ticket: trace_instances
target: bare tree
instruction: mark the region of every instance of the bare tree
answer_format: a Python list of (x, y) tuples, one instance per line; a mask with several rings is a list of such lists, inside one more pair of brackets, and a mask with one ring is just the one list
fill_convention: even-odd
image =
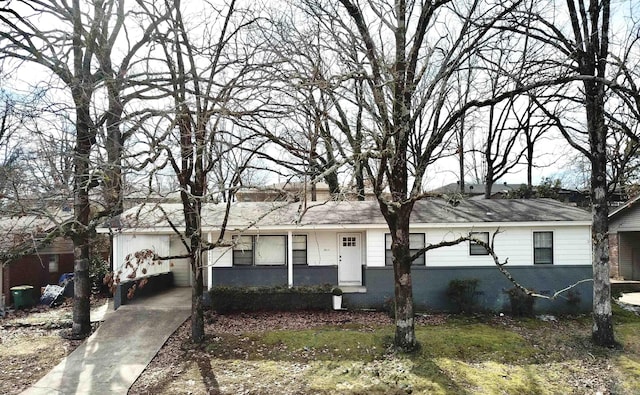
[[(566, 9), (562, 10), (568, 21), (568, 29), (556, 26), (545, 12), (553, 12), (548, 9), (520, 15), (521, 19), (531, 22), (535, 29), (521, 28), (515, 30), (546, 45), (549, 49), (546, 58), (539, 61), (560, 74), (566, 75), (576, 82), (571, 84), (573, 99), (565, 95), (561, 98), (579, 102), (582, 109), (581, 119), (574, 121), (562, 119), (555, 113), (540, 106), (548, 117), (557, 125), (567, 141), (590, 162), (590, 190), (593, 218), (592, 226), (593, 270), (594, 291), (593, 296), (593, 324), (592, 338), (596, 344), (607, 346), (615, 345), (611, 308), (611, 298), (609, 274), (608, 226), (608, 188), (616, 182), (609, 178), (608, 169), (610, 164), (607, 147), (611, 137), (612, 125), (618, 124), (614, 117), (608, 117), (610, 103), (607, 99), (610, 91), (633, 91), (617, 84), (612, 76), (619, 74), (622, 69), (619, 63), (612, 68), (613, 58), (610, 53), (611, 2), (607, 0), (566, 0)], [(638, 136), (622, 127), (623, 134), (637, 142)], [(551, 50), (555, 51), (556, 57), (550, 56)]]
[[(329, 45), (339, 51), (356, 48), (356, 56), (344, 60), (345, 80), (356, 79), (363, 81), (364, 101), (357, 102), (372, 123), (367, 131), (369, 144), (364, 146), (359, 157), (367, 159), (366, 173), (391, 233), (394, 274), (396, 331), (395, 344), (398, 349), (409, 351), (416, 347), (411, 274), (411, 262), (418, 257), (409, 250), (409, 222), (414, 203), (424, 197), (422, 186), (430, 165), (439, 158), (449, 154), (451, 134), (462, 115), (473, 103), (450, 112), (451, 103), (462, 98), (451, 95), (454, 76), (466, 61), (493, 39), (492, 26), (518, 4), (490, 5), (479, 2), (456, 2), (416, 3), (399, 0), (390, 3), (374, 0), (359, 2), (341, 0), (338, 6), (325, 2), (305, 2), (304, 11), (320, 24), (331, 39)], [(477, 91), (467, 97), (471, 101), (478, 100)], [(345, 12), (349, 15), (349, 20), (339, 17)]]
[[(89, 309), (90, 284), (88, 273), (90, 240), (98, 218), (111, 214), (111, 207), (106, 207), (104, 211), (95, 216), (91, 214), (90, 191), (106, 180), (107, 188), (115, 188), (111, 192), (120, 197), (120, 180), (112, 179), (119, 176), (119, 165), (107, 166), (107, 176), (99, 177), (95, 170), (95, 157), (99, 130), (105, 122), (109, 133), (107, 147), (121, 146), (122, 140), (119, 129), (122, 102), (119, 90), (126, 85), (122, 80), (131, 59), (148, 38), (148, 30), (143, 32), (137, 41), (127, 41), (124, 60), (118, 65), (125, 68), (110, 67), (116, 52), (114, 48), (120, 41), (127, 15), (124, 0), (96, 0), (86, 3), (74, 0), (70, 3), (63, 1), (44, 1), (16, 2), (0, 9), (0, 21), (4, 27), (0, 30), (0, 59), (36, 64), (54, 75), (70, 93), (75, 139), (73, 154), (73, 185), (74, 217), (71, 225), (66, 229), (74, 244), (75, 261), (74, 266), (74, 300), (72, 337), (84, 337), (91, 332)], [(104, 83), (110, 96), (105, 117), (95, 116), (94, 111), (99, 107), (94, 99)], [(122, 152), (117, 148), (108, 150), (118, 156)], [(109, 204), (122, 200), (118, 197), (109, 200)], [(109, 153), (109, 159), (118, 162), (117, 158)], [(43, 18), (48, 23), (39, 23)]]
[[(179, 237), (186, 253), (178, 257), (189, 259), (193, 283), (192, 296), (191, 335), (194, 342), (200, 344), (204, 339), (203, 300), (204, 285), (203, 280), (204, 252), (218, 246), (225, 245), (225, 220), (216, 240), (209, 242), (202, 228), (202, 207), (206, 201), (225, 201), (228, 214), (233, 195), (240, 183), (242, 172), (247, 168), (260, 143), (253, 135), (234, 125), (235, 120), (252, 114), (249, 88), (256, 85), (253, 72), (257, 69), (251, 62), (256, 52), (251, 45), (244, 45), (246, 29), (257, 21), (249, 11), (238, 8), (234, 0), (222, 8), (205, 2), (204, 17), (191, 19), (185, 13), (189, 8), (174, 0), (171, 16), (166, 23), (159, 23), (155, 33), (161, 50), (162, 68), (155, 84), (158, 96), (167, 98), (167, 108), (158, 114), (159, 122), (146, 130), (151, 161), (155, 168), (152, 172), (169, 167), (177, 178), (184, 224), (170, 224)], [(194, 28), (187, 24), (188, 19), (207, 22)], [(240, 149), (250, 147), (247, 154), (239, 154)], [(154, 13), (150, 6), (146, 13), (152, 17)], [(221, 178), (215, 178), (222, 172), (228, 172)]]

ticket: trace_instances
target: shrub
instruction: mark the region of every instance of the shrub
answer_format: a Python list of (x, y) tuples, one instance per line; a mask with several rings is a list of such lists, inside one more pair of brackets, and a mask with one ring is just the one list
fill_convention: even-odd
[(535, 298), (529, 294), (526, 293), (519, 288), (514, 287), (508, 290), (507, 293), (509, 297), (511, 309), (511, 314), (514, 316), (524, 316), (529, 317), (533, 316), (533, 309)]
[(476, 290), (479, 283), (479, 279), (454, 279), (449, 282), (448, 287), (446, 291), (446, 295), (452, 303), (456, 307), (457, 311), (466, 313), (471, 312), (475, 309), (476, 305), (475, 296), (476, 298)]
[(105, 278), (109, 272), (109, 263), (101, 257), (95, 257), (95, 256), (90, 259), (89, 264), (89, 276), (91, 284), (91, 290), (93, 294), (102, 294), (107, 293), (109, 289), (105, 284)]
[(574, 312), (576, 312), (579, 308), (579, 306), (581, 302), (580, 292), (572, 289), (568, 291), (566, 297), (566, 301), (569, 307), (569, 311)]
[(337, 296), (342, 296), (343, 294), (343, 293), (342, 289), (338, 287), (333, 287), (331, 291), (332, 295)]
[(289, 287), (285, 286), (265, 287), (236, 287), (220, 286), (212, 288), (209, 292), (212, 308), (221, 314), (234, 311), (282, 311), (305, 310), (329, 310), (332, 305), (332, 286), (313, 286)]

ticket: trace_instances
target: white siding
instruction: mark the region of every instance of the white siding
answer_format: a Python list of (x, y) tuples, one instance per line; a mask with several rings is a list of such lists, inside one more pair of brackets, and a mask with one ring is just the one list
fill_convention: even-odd
[[(502, 227), (495, 240), (495, 250), (502, 262), (508, 258), (508, 266), (533, 265), (533, 231), (552, 231), (554, 235), (554, 265), (575, 265), (590, 264), (591, 256), (589, 226), (564, 226), (562, 227)], [(464, 242), (457, 245), (430, 250), (426, 255), (426, 265), (436, 267), (467, 266), (491, 266), (495, 264), (489, 255), (469, 255), (469, 242)], [(412, 228), (410, 233), (424, 233), (427, 245), (452, 240), (467, 235), (470, 231), (479, 232), (489, 232), (490, 238), (496, 228), (487, 228), (475, 227), (466, 229), (418, 228)], [(389, 231), (381, 230), (368, 230), (366, 235), (367, 243), (367, 262), (368, 266), (380, 267), (385, 265), (385, 252), (384, 235)]]
[(337, 233), (332, 231), (313, 231), (309, 232), (293, 232), (294, 235), (298, 235), (307, 234), (307, 261), (309, 266), (330, 266), (337, 265)]
[(385, 233), (388, 233), (388, 231), (382, 230), (368, 230), (366, 233), (366, 257), (367, 266), (372, 267), (385, 267)]
[(554, 228), (554, 264), (561, 265), (591, 265), (591, 238), (589, 226), (572, 226), (570, 227)]
[[(126, 268), (125, 265), (127, 254), (132, 256), (137, 252), (148, 249), (153, 251), (160, 256), (165, 256), (169, 254), (169, 236), (163, 235), (142, 235), (120, 234), (114, 237), (114, 242), (115, 260), (113, 263), (113, 268), (116, 272), (121, 271), (120, 280), (125, 280), (129, 279), (132, 272), (132, 268)], [(142, 264), (136, 273), (136, 278), (151, 274), (167, 272), (170, 271), (170, 264), (166, 261), (159, 261), (152, 264), (146, 263)], [(146, 274), (142, 273), (143, 267), (146, 271)]]
[[(532, 248), (532, 241), (527, 239), (532, 237), (527, 228), (509, 228), (503, 230), (495, 239), (495, 250), (501, 259), (508, 257), (510, 264), (527, 264), (531, 262)], [(459, 266), (490, 266), (495, 264), (489, 255), (469, 255), (469, 242), (466, 241), (453, 246), (438, 248), (426, 253), (426, 265), (436, 267)], [(471, 232), (488, 232), (490, 240), (495, 229), (474, 227), (474, 228), (450, 230), (446, 229), (425, 229), (427, 246), (446, 241), (451, 241), (467, 235)]]
[[(307, 261), (309, 266), (328, 266), (337, 265), (337, 233), (333, 231), (311, 231), (302, 230), (298, 231), (293, 231), (293, 235), (307, 235)], [(233, 255), (231, 247), (219, 247), (210, 251), (208, 259), (212, 267), (233, 267)], [(263, 235), (273, 235), (286, 236), (286, 233), (260, 233)], [(231, 241), (232, 236), (230, 234), (227, 240)], [(256, 235), (249, 233), (242, 233), (245, 235)]]

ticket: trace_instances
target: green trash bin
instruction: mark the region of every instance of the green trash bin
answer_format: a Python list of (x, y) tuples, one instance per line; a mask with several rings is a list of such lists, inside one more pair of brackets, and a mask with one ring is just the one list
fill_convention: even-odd
[(27, 285), (23, 285), (10, 288), (11, 293), (14, 303), (14, 308), (19, 309), (33, 306), (33, 296), (32, 294), (33, 286)]

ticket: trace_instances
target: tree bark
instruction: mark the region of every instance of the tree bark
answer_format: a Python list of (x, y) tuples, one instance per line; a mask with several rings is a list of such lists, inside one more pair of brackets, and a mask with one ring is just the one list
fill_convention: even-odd
[(74, 87), (73, 94), (76, 105), (76, 146), (74, 155), (74, 229), (72, 236), (74, 247), (74, 298), (72, 331), (71, 336), (75, 338), (84, 338), (91, 332), (90, 315), (89, 245), (90, 240), (89, 225), (90, 214), (89, 193), (90, 176), (89, 169), (90, 154), (93, 139), (91, 135), (89, 105), (91, 92), (81, 87)]
[(192, 287), (191, 329), (192, 339), (193, 342), (198, 344), (203, 342), (205, 337), (203, 307), (203, 294), (204, 290), (203, 275), (202, 252), (200, 245), (200, 240), (197, 240), (197, 245), (192, 244), (192, 246), (194, 253), (191, 259), (191, 268), (193, 275), (193, 279), (194, 283)]
[(388, 205), (381, 206), (382, 211), (388, 223), (391, 235), (391, 249), (393, 256), (395, 305), (395, 319), (396, 329), (394, 341), (396, 349), (403, 352), (413, 352), (418, 345), (415, 335), (415, 328), (414, 309), (412, 287), (410, 241), (409, 219), (413, 207), (413, 203), (405, 203), (399, 210), (389, 210)]
[(608, 239), (608, 214), (606, 166), (607, 162), (606, 153), (606, 128), (604, 110), (604, 87), (598, 83), (590, 81), (585, 83), (587, 122), (588, 126), (591, 157), (591, 178), (592, 220), (593, 298), (593, 321), (592, 338), (596, 344), (604, 346), (616, 346), (613, 329), (610, 284), (609, 252)]
[(395, 309), (395, 321), (396, 325), (395, 340), (396, 347), (401, 351), (406, 352), (410, 352), (415, 350), (417, 345), (417, 340), (415, 334), (414, 308), (412, 290), (411, 263), (409, 245), (409, 233), (408, 226), (406, 230), (397, 229), (395, 233), (398, 239), (397, 243), (392, 244), (394, 271)]

